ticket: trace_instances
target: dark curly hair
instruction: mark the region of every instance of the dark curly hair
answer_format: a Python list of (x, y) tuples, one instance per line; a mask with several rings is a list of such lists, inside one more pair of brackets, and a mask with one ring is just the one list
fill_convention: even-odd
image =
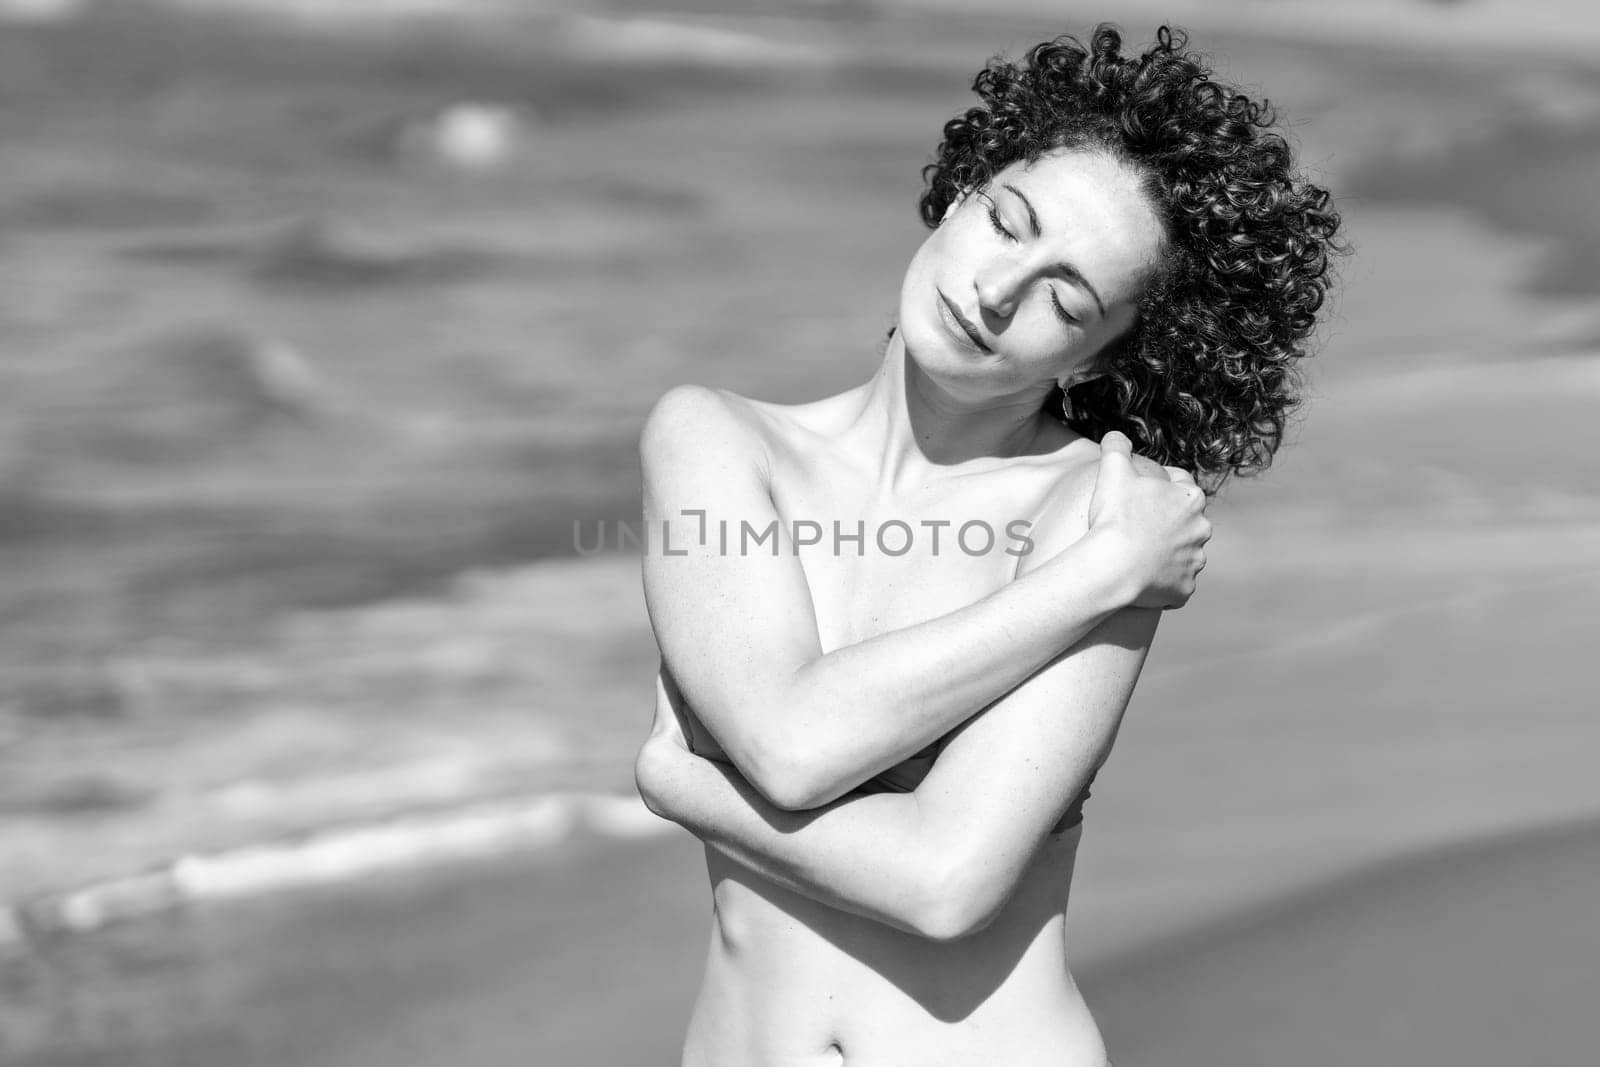
[(1124, 57), (1120, 32), (1102, 23), (1085, 46), (1070, 35), (1031, 48), (1023, 65), (994, 58), (976, 77), (972, 87), (984, 102), (945, 124), (936, 160), (924, 168), (920, 215), (929, 228), (938, 225), (950, 203), (966, 190), (985, 189), (997, 173), (1017, 160), (1033, 161), (1054, 148), (1087, 148), (1107, 152), (1140, 173), (1148, 200), (1165, 227), (1164, 255), (1144, 284), (1135, 327), (1099, 356), (1099, 377), (1052, 395), (1046, 404), (1075, 430), (1097, 440), (1111, 429), (1125, 432), (1142, 454), (1191, 471), (1210, 493), (1230, 476), (1264, 470), (1281, 442), (1287, 416), (1300, 401), (1296, 367), (1329, 287), (1329, 254), (1346, 250), (1335, 237), (1340, 220), (1327, 191), (1298, 177), (1287, 142), (1273, 131), (1273, 108), (1213, 79), (1204, 57), (1186, 51), (1187, 35), (1163, 26), (1147, 52)]

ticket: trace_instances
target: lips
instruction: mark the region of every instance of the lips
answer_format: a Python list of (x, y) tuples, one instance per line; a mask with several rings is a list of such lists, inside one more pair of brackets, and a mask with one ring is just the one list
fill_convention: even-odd
[(954, 303), (945, 296), (942, 291), (938, 291), (939, 298), (951, 319), (970, 343), (973, 348), (984, 353), (992, 353), (992, 351), (982, 339), (977, 327), (961, 313)]

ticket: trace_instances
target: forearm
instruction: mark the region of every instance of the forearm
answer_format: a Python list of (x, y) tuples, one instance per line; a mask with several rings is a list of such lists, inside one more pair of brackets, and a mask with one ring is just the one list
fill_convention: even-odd
[(793, 813), (774, 807), (731, 766), (699, 758), (688, 751), (664, 689), (658, 691), (657, 724), (637, 764), (640, 791), (653, 811), (682, 825), (715, 848), (770, 879), (811, 899), (933, 938), (958, 938), (985, 926), (1011, 894), (1041, 842), (1107, 756), (1156, 629), (1159, 611), (1121, 611), (1089, 640), (1064, 654), (954, 735), (915, 792), (852, 796), (812, 812)]
[(791, 812), (773, 806), (730, 765), (697, 757), (669, 743), (651, 740), (641, 752), (636, 770), (640, 791), (651, 811), (680, 825), (712, 847), (777, 884), (819, 902), (922, 936), (937, 935), (944, 877), (940, 850), (932, 848), (913, 794), (879, 794), (850, 797), (813, 811)]
[(813, 807), (832, 800), (931, 743), (1009, 692), (1127, 603), (1126, 572), (1109, 540), (1091, 532), (1033, 571), (971, 605), (923, 623), (889, 632), (831, 652), (800, 667), (773, 699), (783, 716), (759, 716), (764, 728), (779, 735), (773, 749), (801, 778), (790, 807)]

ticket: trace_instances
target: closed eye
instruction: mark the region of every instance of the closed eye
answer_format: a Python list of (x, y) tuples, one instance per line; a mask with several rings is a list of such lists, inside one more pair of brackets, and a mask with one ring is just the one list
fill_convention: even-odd
[[(988, 206), (987, 214), (994, 230), (1009, 241), (1015, 242), (1019, 239), (1003, 223), (999, 214), (997, 203), (986, 194), (979, 194)], [(1080, 323), (1079, 319), (1068, 311), (1061, 303), (1055, 289), (1050, 289), (1050, 300), (1056, 316), (1066, 325), (1076, 325)]]
[(1000, 218), (997, 205), (994, 200), (986, 195), (983, 195), (983, 199), (988, 205), (988, 216), (992, 226), (996, 232), (1014, 243), (1018, 238), (1005, 227)]
[(1051, 290), (1050, 298), (1058, 317), (1065, 323), (1071, 325), (1078, 324), (1080, 320), (1065, 309), (1065, 307), (1061, 304), (1055, 291)]

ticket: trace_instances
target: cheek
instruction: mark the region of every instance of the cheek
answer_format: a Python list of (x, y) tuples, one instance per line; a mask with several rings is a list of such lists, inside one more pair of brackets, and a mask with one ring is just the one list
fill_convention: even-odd
[(1130, 308), (1114, 308), (1111, 315), (1106, 319), (1101, 321), (1086, 339), (1088, 349), (1097, 353), (1121, 340), (1132, 330), (1137, 314)]
[(1066, 327), (1056, 312), (1048, 296), (1034, 295), (1026, 308), (1013, 318), (1011, 332), (1015, 335), (1017, 347), (1035, 361), (1046, 361), (1070, 359), (1094, 340), (1092, 335), (1077, 327)]
[(905, 271), (900, 294), (902, 302), (920, 306), (944, 273), (949, 257), (944, 227), (929, 234), (914, 253)]
[(940, 231), (934, 231), (917, 247), (908, 264), (906, 272), (907, 279), (924, 276), (928, 273), (928, 265), (938, 256), (938, 243), (940, 239)]
[(1018, 357), (1041, 377), (1058, 378), (1082, 367), (1095, 358), (1105, 339), (1105, 335), (1097, 328), (1063, 330), (1052, 310), (1047, 316), (1035, 321), (1033, 330), (1025, 338), (1019, 337)]

